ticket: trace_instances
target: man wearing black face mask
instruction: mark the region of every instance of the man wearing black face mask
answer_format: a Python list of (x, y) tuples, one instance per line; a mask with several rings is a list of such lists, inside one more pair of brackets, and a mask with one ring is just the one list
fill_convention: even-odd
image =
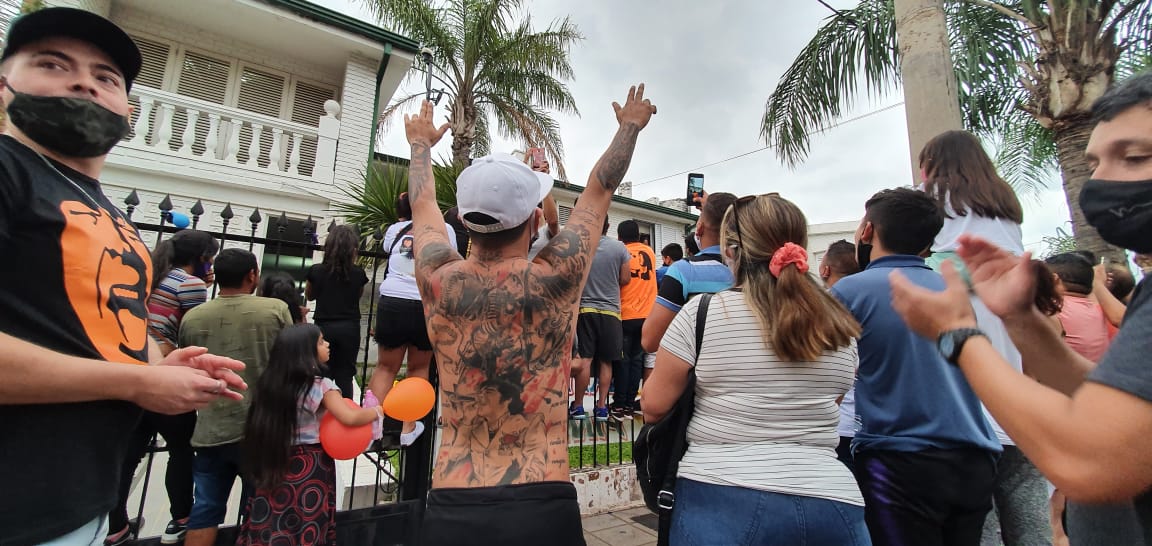
[(108, 152), (129, 132), (128, 89), (141, 67), (140, 52), (126, 33), (104, 18), (82, 10), (50, 7), (22, 17), (11, 24), (0, 60), (0, 96), (6, 106), (8, 122), (0, 141), (0, 248), (10, 264), (0, 269), (0, 390), (0, 478), (7, 494), (0, 496), (0, 543), (21, 545), (57, 541), (63, 544), (101, 544), (107, 531), (105, 516), (115, 504), (121, 461), (142, 408), (171, 415), (196, 410), (221, 397), (239, 399), (245, 383), (232, 371), (244, 368), (239, 361), (207, 355), (202, 348), (179, 349), (164, 357), (147, 334), (147, 297), (153, 272), (148, 250), (134, 227), (104, 195), (98, 180)]
[[(931, 292), (911, 286), (902, 276), (892, 276), (893, 302), (910, 326), (923, 336), (938, 339), (995, 418), (1048, 479), (1069, 498), (1068, 533), (1073, 544), (1152, 544), (1152, 370), (1148, 356), (1152, 349), (1152, 290), (1146, 279), (1137, 287), (1118, 334), (1097, 366), (1070, 350), (1044, 322), (1031, 300), (1036, 289), (1028, 256), (1014, 257), (978, 238), (965, 238), (959, 252), (968, 267), (976, 294), (1002, 319), (1037, 382), (1011, 369), (980, 334), (958, 335), (975, 323), (964, 284), (952, 270), (945, 271), (949, 286), (942, 292)], [(1096, 124), (1085, 152), (1095, 171), (1080, 196), (1080, 205), (1087, 220), (1108, 243), (1139, 252), (1152, 252), (1152, 72), (1134, 77), (1107, 92), (1092, 108)], [(1122, 512), (1109, 508), (1109, 521), (1100, 521), (1093, 503), (1121, 503)]]

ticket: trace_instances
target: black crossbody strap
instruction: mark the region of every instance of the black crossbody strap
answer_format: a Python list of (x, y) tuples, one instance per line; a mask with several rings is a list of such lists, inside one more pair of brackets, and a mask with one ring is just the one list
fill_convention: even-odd
[(412, 230), (414, 223), (409, 223), (409, 224), (400, 229), (389, 248), (385, 253), (385, 258), (390, 257), (394, 250), (397, 243), (408, 233)]
[[(701, 300), (696, 316), (695, 336), (696, 340), (696, 362), (698, 360), (701, 349), (706, 322), (709, 304), (713, 294), (706, 293), (699, 296)], [(683, 454), (686, 449), (686, 432), (674, 435), (672, 446), (672, 453)], [(689, 371), (688, 378), (685, 388), (685, 395), (694, 396), (696, 378), (695, 361)], [(665, 477), (661, 490), (674, 491), (676, 479), (676, 472), (669, 472)], [(686, 418), (684, 422), (685, 429), (690, 419)]]

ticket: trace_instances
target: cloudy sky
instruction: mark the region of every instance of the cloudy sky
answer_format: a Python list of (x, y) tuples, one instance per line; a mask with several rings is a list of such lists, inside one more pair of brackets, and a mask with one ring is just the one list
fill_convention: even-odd
[[(566, 152), (565, 165), (572, 183), (582, 184), (617, 127), (610, 102), (623, 102), (630, 84), (646, 82), (648, 96), (660, 109), (640, 138), (627, 180), (634, 182), (633, 198), (672, 198), (684, 195), (685, 171), (704, 172), (707, 191), (728, 191), (738, 195), (776, 191), (799, 205), (812, 223), (858, 220), (865, 200), (879, 189), (912, 184), (903, 107), (896, 106), (813, 137), (811, 154), (805, 164), (791, 171), (768, 149), (726, 161), (722, 160), (764, 148), (758, 132), (765, 101), (783, 72), (830, 12), (815, 0), (796, 0), (705, 2), (677, 0), (653, 2), (535, 0), (525, 3), (537, 29), (556, 19), (569, 15), (585, 37), (570, 53), (575, 78), (568, 83), (581, 116), (558, 116)], [(1067, 208), (1056, 175), (1043, 195), (1025, 198), (1024, 242), (1029, 249), (1041, 250), (1041, 239), (1067, 223)], [(858, 101), (846, 118), (868, 114), (901, 102), (899, 88), (887, 95)], [(399, 123), (380, 139), (380, 151), (403, 157), (410, 155)], [(312, 0), (333, 9), (369, 20), (358, 0)], [(513, 141), (496, 142), (493, 150), (508, 151), (523, 146)], [(852, 7), (854, 0), (830, 0), (834, 8)], [(436, 152), (450, 157), (447, 137)], [(409, 83), (412, 90), (422, 89), (422, 80)]]

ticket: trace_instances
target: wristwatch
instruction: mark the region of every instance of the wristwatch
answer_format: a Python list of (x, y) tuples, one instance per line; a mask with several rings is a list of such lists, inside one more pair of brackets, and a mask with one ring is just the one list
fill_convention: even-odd
[(987, 337), (985, 333), (981, 330), (976, 328), (959, 328), (941, 333), (937, 340), (937, 348), (942, 357), (952, 365), (957, 365), (964, 344), (973, 336), (982, 336)]

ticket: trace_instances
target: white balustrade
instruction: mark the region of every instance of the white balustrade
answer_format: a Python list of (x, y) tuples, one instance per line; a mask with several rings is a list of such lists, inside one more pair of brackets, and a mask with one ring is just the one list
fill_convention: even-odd
[[(134, 136), (123, 142), (123, 146), (174, 156), (229, 165), (242, 168), (329, 183), (333, 180), (337, 144), (340, 134), (340, 104), (330, 100), (324, 103), (325, 115), (320, 118), (317, 128), (137, 85), (132, 89), (131, 97), (139, 102), (139, 116), (133, 128)], [(315, 152), (310, 166), (304, 159), (313, 148)], [(242, 143), (242, 133), (251, 138)], [(271, 139), (264, 138), (269, 131)]]

